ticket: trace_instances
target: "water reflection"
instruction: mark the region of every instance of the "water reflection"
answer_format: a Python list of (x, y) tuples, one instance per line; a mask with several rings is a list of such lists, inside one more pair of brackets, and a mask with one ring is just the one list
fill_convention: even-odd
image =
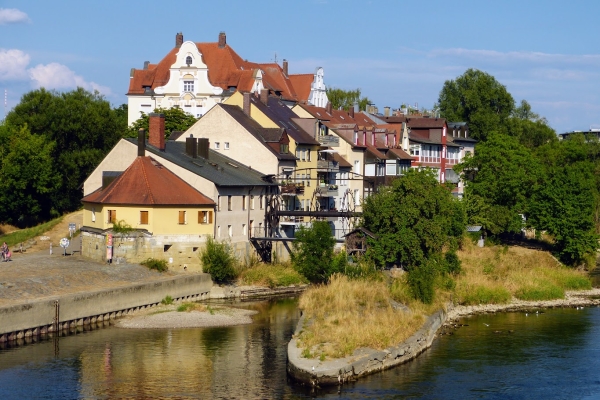
[(548, 310), (542, 314), (513, 313), (477, 316), (463, 320), (468, 326), (456, 330), (453, 336), (441, 336), (429, 350), (410, 363), (365, 378), (340, 388), (326, 388), (313, 393), (310, 389), (288, 382), (286, 372), (286, 347), (299, 318), (296, 299), (244, 304), (258, 311), (253, 324), (227, 328), (193, 329), (129, 330), (110, 328), (60, 338), (57, 354), (53, 340), (0, 351), (0, 398), (70, 399), (155, 398), (285, 398), (426, 398), (470, 399), (475, 398), (536, 398), (555, 399), (600, 397), (600, 380), (596, 377), (600, 364), (600, 308)]

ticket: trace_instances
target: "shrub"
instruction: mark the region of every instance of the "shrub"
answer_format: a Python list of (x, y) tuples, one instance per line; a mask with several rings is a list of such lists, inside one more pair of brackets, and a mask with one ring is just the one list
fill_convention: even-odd
[(306, 277), (311, 283), (325, 283), (334, 272), (335, 274), (333, 262), (333, 252), (335, 241), (331, 233), (331, 229), (327, 221), (316, 221), (308, 228), (301, 226), (299, 231), (296, 234), (296, 239), (293, 243), (293, 250), (290, 255), (292, 262), (300, 273)]
[(455, 275), (459, 274), (461, 271), (461, 262), (458, 256), (455, 251), (450, 251), (445, 254), (445, 268), (446, 272), (450, 274)]
[(433, 302), (434, 294), (434, 283), (436, 275), (436, 269), (434, 265), (434, 260), (429, 259), (419, 266), (411, 268), (408, 273), (408, 277), (407, 281), (414, 299), (417, 299), (426, 304), (430, 304)]
[(119, 233), (126, 234), (131, 232), (135, 230), (133, 228), (123, 220), (120, 220), (113, 223), (112, 231), (115, 233)]
[(153, 258), (149, 258), (139, 263), (142, 265), (146, 266), (147, 268), (156, 270), (160, 272), (163, 272), (168, 270), (167, 261), (165, 260), (161, 260)]
[(167, 295), (162, 301), (161, 299), (161, 304), (165, 305), (169, 305), (173, 303), (173, 298), (169, 295)]
[(214, 281), (218, 283), (228, 282), (234, 279), (236, 276), (235, 268), (237, 261), (233, 253), (233, 250), (229, 244), (225, 242), (218, 242), (209, 236), (205, 247), (200, 254), (200, 258), (203, 266), (204, 272), (209, 273)]

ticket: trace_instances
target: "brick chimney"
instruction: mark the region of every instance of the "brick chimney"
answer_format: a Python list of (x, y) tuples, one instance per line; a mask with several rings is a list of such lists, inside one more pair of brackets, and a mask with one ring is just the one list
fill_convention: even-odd
[(268, 101), (269, 91), (268, 89), (261, 89), (260, 94), (260, 100), (263, 104), (268, 105)]
[(326, 109), (329, 114), (332, 114), (332, 106), (331, 102), (328, 102), (326, 106)]
[(354, 119), (355, 113), (354, 107), (350, 107), (349, 112), (349, 116), (353, 119)]
[(389, 117), (390, 115), (390, 108), (389, 106), (385, 106), (384, 109), (384, 115), (385, 117)]
[(137, 155), (141, 157), (145, 156), (145, 149), (146, 133), (144, 129), (139, 129), (138, 134), (138, 151)]
[(175, 47), (180, 48), (183, 43), (183, 36), (182, 32), (180, 32), (176, 34), (176, 40)]
[(283, 72), (286, 77), (288, 77), (288, 62), (285, 58), (283, 61)]
[(144, 61), (144, 65), (143, 68), (144, 70), (148, 70), (148, 69), (150, 62), (151, 61)]
[(149, 115), (149, 144), (161, 150), (165, 150), (165, 114), (151, 113)]
[(249, 117), (251, 116), (251, 103), (250, 99), (251, 93), (243, 93), (243, 113)]
[(219, 33), (218, 42), (218, 47), (220, 48), (224, 48), (226, 45), (226, 34), (225, 32), (221, 32)]

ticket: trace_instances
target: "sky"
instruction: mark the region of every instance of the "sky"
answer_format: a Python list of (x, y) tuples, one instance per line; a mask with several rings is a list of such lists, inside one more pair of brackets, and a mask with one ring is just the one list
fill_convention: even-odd
[(313, 73), (317, 67), (324, 67), (326, 86), (349, 90), (358, 88), (381, 110), (386, 106), (398, 109), (402, 103), (432, 109), (446, 80), (456, 79), (471, 67), (489, 73), (505, 86), (517, 103), (524, 99), (559, 133), (600, 127), (600, 43), (598, 29), (599, 1), (510, 0), (496, 1), (431, 0), (427, 2), (399, 0), (295, 0), (248, 0), (171, 2), (148, 0), (89, 0), (0, 0), (0, 88), (3, 108), (1, 118), (20, 101), (23, 94), (41, 87), (66, 92), (80, 86), (88, 90), (98, 90), (115, 107), (127, 102), (126, 95), (131, 68), (143, 68), (144, 61), (159, 62), (174, 46), (176, 33), (182, 32), (185, 40), (197, 42), (216, 42), (220, 32), (226, 32), (228, 44), (243, 58), (253, 62), (289, 61), (289, 73)]

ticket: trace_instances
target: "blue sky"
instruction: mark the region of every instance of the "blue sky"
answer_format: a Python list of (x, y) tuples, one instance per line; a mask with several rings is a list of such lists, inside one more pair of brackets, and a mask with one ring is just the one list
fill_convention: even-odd
[(256, 62), (288, 59), (290, 73), (312, 73), (317, 66), (324, 66), (326, 86), (347, 89), (358, 88), (382, 110), (385, 105), (396, 109), (403, 103), (432, 108), (445, 81), (456, 78), (469, 68), (476, 68), (491, 74), (508, 89), (518, 103), (524, 98), (532, 105), (533, 111), (545, 117), (557, 133), (600, 126), (600, 42), (597, 31), (600, 1), (512, 1), (377, 1), (325, 0), (281, 1), (276, 0), (171, 2), (147, 0), (62, 1), (0, 0), (0, 88), (4, 105), (4, 89), (8, 91), (8, 110), (16, 105), (24, 93), (41, 86), (62, 91), (81, 86), (90, 90), (97, 89), (115, 106), (125, 103), (130, 69), (143, 67), (143, 61), (158, 62), (174, 45), (176, 32), (182, 32), (186, 41), (215, 42), (220, 31), (226, 32), (228, 44), (243, 58)]

